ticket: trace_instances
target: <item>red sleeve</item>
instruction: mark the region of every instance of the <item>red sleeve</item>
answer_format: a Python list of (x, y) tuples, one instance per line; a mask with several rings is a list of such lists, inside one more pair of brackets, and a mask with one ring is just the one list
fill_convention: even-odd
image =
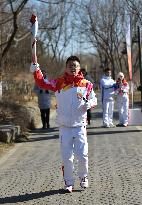
[(43, 89), (55, 91), (54, 92), (57, 90), (56, 87), (56, 80), (53, 80), (46, 82), (45, 79), (44, 79), (42, 74), (40, 70), (36, 70), (34, 73), (34, 77), (35, 81), (36, 84)]

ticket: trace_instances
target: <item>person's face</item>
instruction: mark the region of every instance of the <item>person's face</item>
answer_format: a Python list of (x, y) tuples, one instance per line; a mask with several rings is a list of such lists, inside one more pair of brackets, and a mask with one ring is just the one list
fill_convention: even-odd
[(111, 70), (109, 70), (105, 72), (105, 75), (110, 77), (111, 75)]
[(80, 66), (79, 62), (75, 61), (68, 61), (67, 65), (66, 66), (66, 72), (71, 75), (75, 75), (74, 76), (78, 75), (78, 74), (80, 70)]
[(120, 75), (118, 79), (120, 81), (122, 81), (124, 78), (124, 76)]

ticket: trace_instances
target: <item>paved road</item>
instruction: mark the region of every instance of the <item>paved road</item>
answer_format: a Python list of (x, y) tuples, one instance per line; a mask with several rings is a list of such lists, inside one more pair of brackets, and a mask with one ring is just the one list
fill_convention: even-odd
[[(127, 128), (101, 128), (101, 112), (97, 109), (93, 114), (93, 119), (91, 124), (88, 128), (89, 158), (89, 180), (90, 184), (89, 188), (84, 190), (80, 188), (76, 172), (75, 173), (75, 191), (70, 194), (64, 193), (63, 189), (64, 184), (60, 167), (61, 167), (61, 161), (59, 147), (58, 130), (52, 120), (52, 128), (47, 132), (36, 130), (32, 135), (28, 142), (18, 144), (0, 159), (0, 204), (32, 205), (70, 205), (68, 204), (77, 205), (142, 205), (142, 127), (130, 126)], [(116, 119), (117, 121), (117, 115), (115, 115)]]

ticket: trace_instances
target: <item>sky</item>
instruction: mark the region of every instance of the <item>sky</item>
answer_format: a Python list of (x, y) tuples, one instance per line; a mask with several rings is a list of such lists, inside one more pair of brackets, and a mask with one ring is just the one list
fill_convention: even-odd
[[(80, 44), (80, 38), (82, 37), (78, 36), (77, 39), (78, 37), (78, 42), (75, 41), (76, 36), (75, 38), (74, 36), (73, 38), (70, 42), (67, 49), (66, 48), (65, 56), (68, 56), (73, 54), (90, 53), (88, 52), (93, 53), (94, 53), (94, 48), (91, 48), (91, 46), (89, 47), (87, 42), (86, 45)], [(28, 4), (33, 6), (34, 4), (34, 12), (37, 13), (37, 11), (40, 5), (49, 6), (47, 5), (49, 4), (40, 2), (37, 0), (29, 0)], [(48, 0), (43, 0), (43, 2), (48, 2)], [(58, 0), (53, 0), (53, 2), (55, 2)], [(81, 0), (78, 0), (78, 4), (79, 2)]]

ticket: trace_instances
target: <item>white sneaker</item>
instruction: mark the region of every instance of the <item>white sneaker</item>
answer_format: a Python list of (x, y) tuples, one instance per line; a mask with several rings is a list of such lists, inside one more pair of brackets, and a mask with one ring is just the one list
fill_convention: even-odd
[(68, 193), (72, 193), (73, 189), (73, 186), (71, 185), (68, 186), (67, 184), (65, 187), (65, 191)]
[(127, 127), (128, 125), (129, 124), (125, 123), (121, 126), (123, 127)]
[(87, 177), (80, 178), (80, 186), (83, 188), (87, 188), (88, 186), (88, 177), (86, 176)]

